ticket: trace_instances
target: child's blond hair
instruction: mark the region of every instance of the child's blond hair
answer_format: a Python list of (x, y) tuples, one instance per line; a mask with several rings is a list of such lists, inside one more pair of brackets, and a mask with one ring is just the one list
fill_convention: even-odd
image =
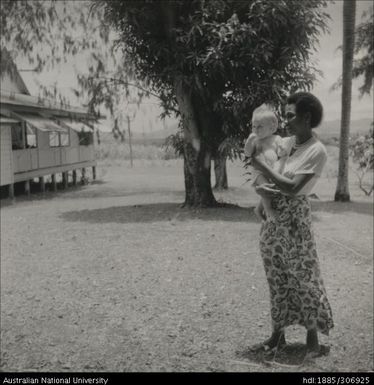
[(278, 120), (276, 115), (274, 111), (270, 105), (264, 103), (253, 111), (252, 120), (252, 124), (254, 120), (261, 120), (265, 119), (270, 122), (270, 126), (275, 133), (278, 127)]

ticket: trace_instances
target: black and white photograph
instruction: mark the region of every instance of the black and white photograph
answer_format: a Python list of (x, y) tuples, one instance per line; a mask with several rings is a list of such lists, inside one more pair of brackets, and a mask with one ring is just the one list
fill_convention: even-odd
[(0, 1), (1, 157), (0, 360), (1, 383), (112, 384), (111, 374), (194, 374), (277, 375), (295, 374), (301, 384), (371, 384), (374, 367), (373, 277), (374, 137), (373, 128), (374, 18), (371, 0), (4, 0)]

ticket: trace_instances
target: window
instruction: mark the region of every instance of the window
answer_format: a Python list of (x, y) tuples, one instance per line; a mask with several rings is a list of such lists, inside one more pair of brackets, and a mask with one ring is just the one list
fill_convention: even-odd
[(37, 140), (36, 129), (29, 124), (27, 123), (25, 124), (26, 128), (26, 148), (36, 148), (37, 146)]
[(93, 134), (92, 132), (88, 132), (81, 130), (83, 131), (78, 132), (79, 142), (80, 145), (86, 145), (84, 146), (92, 145), (93, 143)]
[(24, 149), (25, 147), (25, 131), (23, 122), (12, 126), (11, 132), (12, 140), (12, 149), (15, 150)]
[(64, 132), (60, 133), (55, 131), (51, 131), (53, 132), (49, 132), (49, 141), (50, 147), (58, 147), (63, 146), (61, 147), (66, 147), (70, 145), (70, 139), (69, 132)]
[(59, 147), (60, 144), (59, 139), (59, 133), (54, 131), (50, 132), (49, 133), (49, 143), (50, 147)]
[(69, 146), (70, 142), (69, 138), (69, 134), (68, 132), (66, 133), (60, 133), (60, 145), (63, 146)]

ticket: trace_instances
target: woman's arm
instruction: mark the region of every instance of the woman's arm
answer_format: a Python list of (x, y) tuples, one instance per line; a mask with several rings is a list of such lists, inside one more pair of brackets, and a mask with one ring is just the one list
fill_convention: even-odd
[(264, 162), (263, 162), (257, 157), (252, 157), (252, 165), (262, 173), (266, 177), (274, 183), (279, 189), (283, 193), (290, 195), (296, 195), (314, 175), (313, 173), (307, 174), (299, 174), (295, 175), (292, 179), (284, 176), (279, 173), (275, 171)]

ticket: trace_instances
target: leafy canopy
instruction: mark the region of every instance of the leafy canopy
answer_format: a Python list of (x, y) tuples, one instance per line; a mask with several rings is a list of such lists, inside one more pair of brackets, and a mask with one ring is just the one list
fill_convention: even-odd
[(181, 81), (188, 87), (195, 100), (216, 118), (212, 118), (214, 128), (204, 127), (202, 134), (210, 138), (221, 129), (221, 139), (230, 135), (246, 135), (253, 108), (269, 100), (278, 107), (286, 94), (292, 90), (310, 88), (318, 71), (310, 61), (310, 55), (316, 47), (319, 34), (326, 31), (326, 21), (328, 16), (324, 11), (327, 2), (320, 0), (261, 1), (257, 0), (240, 1), (230, 0), (158, 1), (147, 0), (112, 2), (108, 0), (99, 3), (104, 4), (106, 21), (114, 27), (119, 36), (118, 45), (131, 62), (135, 76), (148, 84), (151, 90), (161, 96), (166, 112), (170, 105), (176, 106), (175, 91), (176, 82)]

